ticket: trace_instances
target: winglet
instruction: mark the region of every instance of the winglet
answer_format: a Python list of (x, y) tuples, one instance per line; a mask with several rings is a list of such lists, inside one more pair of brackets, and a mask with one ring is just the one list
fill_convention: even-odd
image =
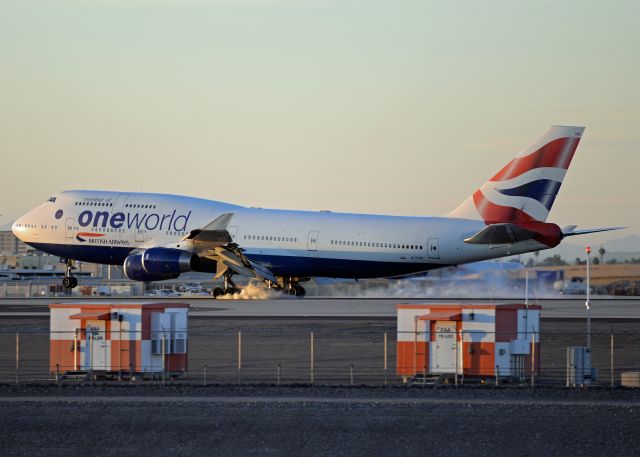
[(203, 228), (192, 230), (183, 240), (191, 240), (199, 242), (222, 242), (227, 243), (232, 241), (232, 238), (227, 229), (235, 213), (223, 213)]
[(228, 227), (233, 217), (234, 217), (234, 213), (223, 213), (207, 225), (201, 230), (206, 231), (210, 231), (227, 230)]

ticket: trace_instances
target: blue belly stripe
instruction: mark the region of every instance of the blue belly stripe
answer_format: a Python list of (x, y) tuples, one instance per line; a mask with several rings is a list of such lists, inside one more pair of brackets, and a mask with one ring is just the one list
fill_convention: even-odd
[[(256, 254), (246, 254), (251, 260), (266, 266), (277, 276), (318, 277), (328, 277), (357, 279), (389, 277), (406, 275), (426, 271), (445, 266), (440, 264), (425, 263), (393, 262), (298, 256), (287, 256)], [(58, 256), (86, 262), (117, 265), (123, 265), (125, 258), (135, 249), (128, 247), (93, 246), (44, 243), (27, 243), (37, 249)]]

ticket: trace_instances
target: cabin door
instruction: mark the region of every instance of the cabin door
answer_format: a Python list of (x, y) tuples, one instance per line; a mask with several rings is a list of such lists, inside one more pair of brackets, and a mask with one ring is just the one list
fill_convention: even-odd
[(439, 246), (439, 242), (438, 238), (429, 238), (427, 243), (428, 251), (428, 258), (433, 259), (440, 259)]
[(317, 252), (319, 233), (318, 231), (310, 231), (308, 235), (308, 239), (307, 246), (309, 254), (313, 256), (317, 256)]

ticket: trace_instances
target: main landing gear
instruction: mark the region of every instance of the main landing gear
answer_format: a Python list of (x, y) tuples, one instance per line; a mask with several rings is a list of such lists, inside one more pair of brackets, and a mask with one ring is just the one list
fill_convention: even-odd
[(298, 285), (294, 285), (296, 286), (292, 286), (288, 291), (288, 294), (294, 296), (304, 297), (306, 293), (305, 289), (302, 286)]
[(301, 297), (305, 296), (306, 291), (303, 287), (299, 285), (298, 281), (296, 279), (289, 277), (291, 278), (282, 278), (283, 286), (283, 291), (287, 294), (293, 296), (297, 296)]
[(76, 277), (72, 276), (72, 270), (76, 269), (75, 265), (75, 261), (72, 259), (62, 259), (65, 264), (65, 272), (62, 284), (65, 289), (72, 289), (78, 286), (78, 281)]
[(223, 277), (224, 283), (222, 288), (218, 287), (214, 288), (213, 293), (214, 298), (224, 295), (232, 295), (236, 293), (240, 293), (241, 291), (237, 286), (232, 280), (232, 275), (225, 273)]
[[(277, 283), (269, 281), (267, 283), (269, 288), (272, 288), (278, 290), (287, 295), (302, 297), (304, 297), (306, 292), (304, 288), (299, 284), (297, 278), (292, 278), (290, 277), (284, 278), (279, 277)], [(213, 293), (214, 298), (226, 295), (231, 295), (242, 292), (241, 290), (232, 280), (232, 274), (227, 274), (225, 273), (223, 277), (224, 281), (223, 287), (218, 287), (214, 288)]]

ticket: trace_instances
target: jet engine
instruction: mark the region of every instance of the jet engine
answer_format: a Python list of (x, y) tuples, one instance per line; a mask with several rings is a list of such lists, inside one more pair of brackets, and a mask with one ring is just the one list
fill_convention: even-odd
[(145, 282), (150, 281), (159, 281), (163, 280), (174, 279), (178, 277), (180, 273), (172, 274), (166, 274), (148, 273), (143, 267), (142, 260), (143, 254), (136, 254), (129, 256), (125, 259), (123, 269), (126, 276), (130, 279), (136, 281), (141, 281)]
[(142, 267), (147, 273), (163, 275), (176, 275), (196, 269), (198, 262), (198, 256), (194, 254), (178, 249), (157, 247), (146, 249), (142, 254)]

